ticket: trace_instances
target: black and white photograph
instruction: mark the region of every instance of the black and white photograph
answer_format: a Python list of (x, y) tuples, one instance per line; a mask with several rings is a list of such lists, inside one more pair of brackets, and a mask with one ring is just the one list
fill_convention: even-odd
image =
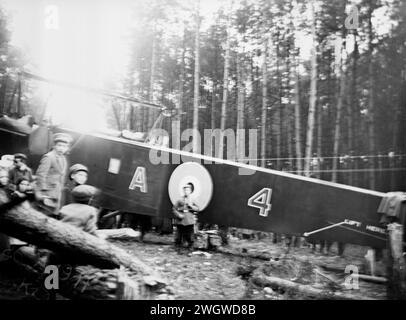
[(406, 0), (0, 0), (0, 300), (28, 301), (93, 300), (129, 300), (148, 301), (136, 310), (150, 318), (218, 317), (226, 315), (253, 318), (275, 300), (406, 300)]

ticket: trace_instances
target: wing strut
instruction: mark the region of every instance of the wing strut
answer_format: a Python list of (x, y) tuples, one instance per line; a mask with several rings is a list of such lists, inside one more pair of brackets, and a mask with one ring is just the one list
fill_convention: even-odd
[(345, 224), (349, 223), (345, 220), (345, 221), (340, 222), (326, 227), (314, 230), (314, 231), (306, 232), (302, 235), (305, 237), (307, 237), (312, 234), (313, 234), (329, 229)]

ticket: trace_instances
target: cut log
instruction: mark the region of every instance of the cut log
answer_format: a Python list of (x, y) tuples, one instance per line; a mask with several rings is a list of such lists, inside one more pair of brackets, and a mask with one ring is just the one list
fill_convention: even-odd
[(387, 282), (387, 278), (383, 277), (371, 276), (370, 275), (358, 274), (358, 279), (368, 282), (382, 284), (386, 284)]
[(208, 234), (209, 238), (209, 248), (213, 249), (217, 249), (217, 248), (221, 247), (222, 243), (222, 240), (220, 236), (215, 234)]
[(193, 246), (194, 249), (201, 250), (207, 250), (209, 246), (209, 235), (203, 232), (196, 232), (195, 235), (195, 240)]
[(144, 276), (151, 276), (155, 278), (157, 283), (164, 283), (163, 279), (158, 275), (156, 271), (137, 258), (129, 254), (124, 250), (102, 239), (87, 233), (73, 226), (48, 217), (40, 212), (30, 207), (24, 206), (16, 206), (4, 212), (0, 211), (0, 231), (8, 235), (38, 246), (44, 248), (57, 252), (62, 255), (69, 261), (79, 262), (84, 265), (89, 264), (101, 268), (116, 268), (123, 266)]
[(126, 241), (136, 240), (140, 240), (141, 236), (141, 232), (140, 231), (136, 231), (130, 228), (122, 228), (118, 229), (100, 229), (96, 231), (98, 237), (103, 238), (107, 240)]
[(287, 280), (276, 277), (271, 276), (267, 276), (261, 272), (256, 270), (251, 277), (251, 281), (256, 285), (263, 287), (270, 287), (277, 290), (279, 289), (290, 290), (307, 296), (312, 297), (319, 299), (328, 299), (351, 300), (375, 300), (368, 297), (362, 296), (339, 292), (334, 292), (315, 288), (309, 285), (305, 285), (297, 283)]

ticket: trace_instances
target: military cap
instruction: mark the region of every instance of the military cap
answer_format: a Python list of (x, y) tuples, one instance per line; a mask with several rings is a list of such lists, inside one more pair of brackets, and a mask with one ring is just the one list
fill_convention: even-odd
[(72, 139), (70, 135), (63, 133), (56, 133), (55, 135), (54, 133), (53, 139), (54, 143), (60, 142), (69, 143), (73, 140)]
[(71, 180), (71, 175), (75, 173), (80, 171), (84, 171), (84, 172), (88, 173), (88, 168), (85, 166), (81, 164), (76, 164), (72, 165), (69, 169), (69, 176)]
[(15, 154), (14, 155), (14, 159), (20, 159), (25, 161), (27, 160), (27, 156), (25, 154), (21, 153), (17, 153)]
[(74, 200), (78, 202), (82, 202), (90, 200), (90, 198), (98, 194), (98, 189), (92, 186), (88, 185), (78, 185), (80, 186), (76, 186), (72, 191), (72, 196)]

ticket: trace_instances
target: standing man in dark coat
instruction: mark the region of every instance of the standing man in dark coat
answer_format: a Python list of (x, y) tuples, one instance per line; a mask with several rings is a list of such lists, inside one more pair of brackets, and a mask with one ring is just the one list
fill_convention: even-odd
[(188, 243), (188, 248), (191, 249), (193, 248), (194, 238), (194, 229), (196, 221), (196, 216), (194, 216), (198, 213), (199, 209), (196, 203), (192, 200), (190, 195), (194, 192), (194, 187), (192, 183), (187, 183), (183, 188), (184, 194), (182, 198), (176, 202), (176, 203), (173, 207), (173, 212), (175, 216), (176, 220), (177, 230), (175, 237), (175, 246), (180, 249), (184, 240)]
[(40, 200), (40, 207), (45, 210), (50, 215), (57, 215), (59, 211), (61, 199), (62, 191), (64, 187), (68, 165), (66, 155), (69, 149), (71, 138), (69, 135), (62, 133), (58, 133), (54, 135), (54, 145), (52, 150), (44, 155), (41, 160), (36, 173), (37, 178), (36, 185), (36, 190), (38, 197)]

